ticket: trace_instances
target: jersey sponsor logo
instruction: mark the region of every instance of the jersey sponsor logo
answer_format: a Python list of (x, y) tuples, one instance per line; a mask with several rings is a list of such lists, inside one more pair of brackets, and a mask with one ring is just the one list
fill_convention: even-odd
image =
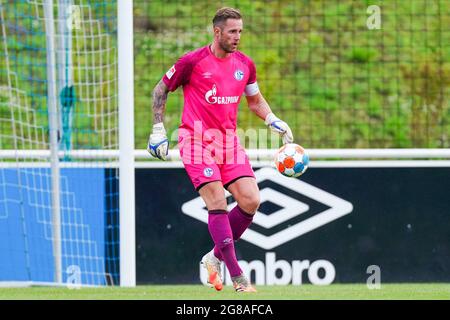
[(239, 70), (236, 70), (234, 74), (234, 78), (239, 81), (241, 81), (244, 77), (244, 73), (243, 71), (238, 69)]
[(217, 89), (215, 84), (214, 84), (212, 89), (206, 92), (205, 96), (205, 100), (210, 104), (231, 104), (236, 103), (238, 102), (240, 97), (238, 96), (216, 96), (217, 92)]
[(171, 78), (174, 74), (176, 71), (175, 66), (173, 66), (167, 71), (166, 75), (168, 79), (172, 79)]

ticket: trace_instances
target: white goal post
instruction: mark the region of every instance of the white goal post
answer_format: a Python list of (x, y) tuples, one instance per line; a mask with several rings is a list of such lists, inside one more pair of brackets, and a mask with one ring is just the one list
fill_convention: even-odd
[(119, 190), (126, 190), (126, 192), (119, 192), (120, 213), (120, 286), (133, 287), (136, 285), (135, 231), (135, 191), (134, 158), (133, 154), (134, 146), (134, 69), (133, 36), (133, 1), (127, 0), (119, 0), (117, 8), (118, 10), (118, 49), (119, 111), (119, 143), (120, 151), (119, 164), (120, 183)]

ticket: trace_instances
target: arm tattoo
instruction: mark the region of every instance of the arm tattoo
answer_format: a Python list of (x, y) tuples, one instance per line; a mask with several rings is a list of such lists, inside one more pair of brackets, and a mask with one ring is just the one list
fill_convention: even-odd
[(166, 103), (168, 95), (168, 89), (167, 87), (162, 80), (157, 84), (157, 85), (153, 91), (153, 123), (156, 124), (162, 122), (163, 122)]

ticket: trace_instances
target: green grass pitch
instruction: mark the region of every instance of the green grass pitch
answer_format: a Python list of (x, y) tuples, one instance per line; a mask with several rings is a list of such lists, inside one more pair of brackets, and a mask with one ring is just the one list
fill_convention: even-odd
[(168, 285), (138, 286), (134, 288), (123, 288), (117, 287), (72, 289), (61, 287), (0, 288), (0, 300), (9, 299), (32, 300), (37, 299), (54, 300), (52, 299), (73, 300), (79, 299), (88, 300), (110, 300), (115, 299), (124, 300), (128, 299), (135, 300), (145, 299), (150, 300), (158, 299), (165, 300), (219, 300), (223, 299), (234, 300), (356, 300), (450, 300), (450, 284), (416, 284), (381, 284), (381, 289), (370, 289), (364, 284), (335, 284), (328, 286), (315, 286), (311, 285), (293, 286), (257, 286), (258, 293), (237, 293), (229, 286), (225, 286), (221, 292), (217, 292), (213, 289), (200, 285)]

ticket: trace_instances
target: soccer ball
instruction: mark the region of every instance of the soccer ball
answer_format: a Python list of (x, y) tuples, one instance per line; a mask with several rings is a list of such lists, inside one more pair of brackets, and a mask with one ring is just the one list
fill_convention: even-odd
[(279, 172), (285, 176), (290, 177), (299, 177), (307, 170), (309, 162), (309, 157), (301, 146), (293, 143), (285, 145), (278, 150), (275, 156), (275, 165)]

